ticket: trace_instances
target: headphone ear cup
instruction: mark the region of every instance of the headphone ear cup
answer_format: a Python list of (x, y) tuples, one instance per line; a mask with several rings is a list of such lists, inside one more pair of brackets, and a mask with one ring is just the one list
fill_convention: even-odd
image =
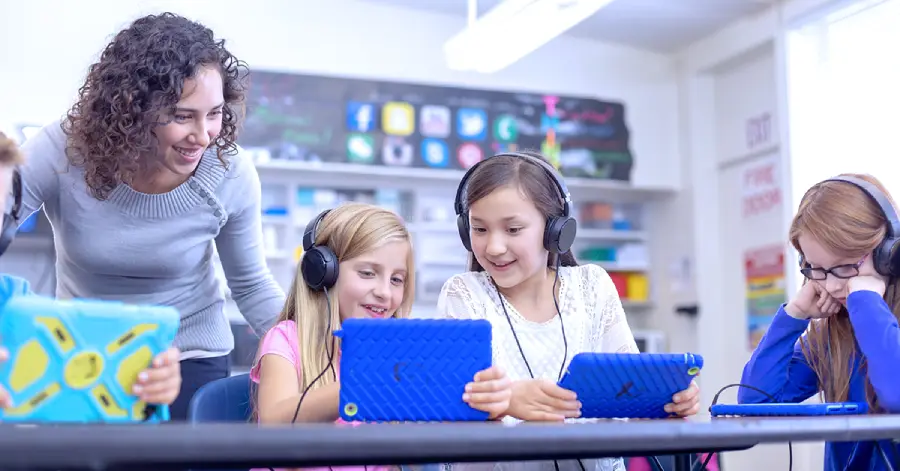
[(0, 256), (7, 250), (14, 239), (19, 227), (13, 217), (9, 214), (4, 214), (2, 225), (0, 229)]
[(571, 248), (574, 242), (577, 231), (577, 223), (575, 219), (570, 217), (553, 217), (549, 219), (544, 232), (544, 248), (552, 253), (559, 254), (567, 253)]
[(309, 287), (315, 291), (319, 291), (332, 288), (337, 282), (339, 271), (339, 265), (337, 258), (332, 250), (325, 246), (316, 246), (305, 252), (302, 258), (300, 270), (304, 280)]
[(896, 277), (900, 272), (900, 238), (885, 239), (875, 250), (873, 256), (873, 264), (877, 272), (883, 276), (892, 277)]
[(470, 234), (470, 230), (468, 217), (468, 213), (463, 213), (457, 216), (457, 226), (460, 238), (462, 243), (468, 252), (472, 252)]

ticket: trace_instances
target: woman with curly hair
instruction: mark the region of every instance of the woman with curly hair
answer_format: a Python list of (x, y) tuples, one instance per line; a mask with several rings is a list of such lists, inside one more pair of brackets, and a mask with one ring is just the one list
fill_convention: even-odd
[[(0, 255), (3, 255), (14, 238), (17, 227), (18, 202), (22, 194), (21, 181), (17, 169), (26, 161), (16, 142), (0, 131), (0, 207), (6, 208), (7, 198), (13, 199), (8, 213), (0, 213)], [(171, 348), (157, 355), (148, 369), (139, 376), (134, 390), (135, 394), (148, 404), (171, 404), (176, 398), (179, 392), (181, 380), (178, 357), (179, 353), (178, 348)], [(0, 313), (4, 308), (7, 302), (14, 297), (33, 295), (27, 280), (4, 273), (0, 273)], [(0, 408), (14, 407), (8, 392), (0, 385)], [(0, 345), (0, 361), (6, 361), (9, 355), (8, 351)]]
[(22, 146), (28, 159), (21, 172), (24, 187), (23, 220), (42, 206), (52, 224), (57, 254), (57, 297), (83, 297), (120, 300), (128, 303), (170, 305), (180, 310), (182, 318), (175, 344), (181, 351), (182, 388), (171, 410), (173, 420), (184, 419), (190, 398), (200, 386), (229, 374), (228, 354), (234, 347), (229, 322), (224, 314), (224, 289), (213, 265), (214, 246), (218, 251), (228, 286), (242, 314), (258, 334), (266, 332), (280, 311), (286, 297), (266, 265), (262, 244), (260, 180), (252, 162), (235, 143), (246, 85), (247, 69), (207, 27), (171, 13), (142, 17), (117, 34), (90, 68), (75, 104), (61, 121), (49, 124)]

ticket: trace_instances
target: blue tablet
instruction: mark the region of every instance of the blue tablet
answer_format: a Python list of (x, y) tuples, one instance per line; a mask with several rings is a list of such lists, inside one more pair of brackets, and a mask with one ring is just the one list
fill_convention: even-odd
[(703, 368), (703, 357), (689, 353), (676, 354), (626, 353), (580, 353), (573, 357), (559, 385), (576, 393), (582, 405), (582, 418), (665, 418), (671, 415), (664, 410), (665, 405), (671, 403), (673, 395), (688, 388), (692, 380)]
[(9, 360), (0, 364), (0, 382), (12, 396), (13, 407), (0, 411), (0, 422), (101, 422), (120, 423), (169, 420), (168, 406), (146, 405), (131, 393), (138, 374), (149, 366), (156, 355), (170, 348), (179, 326), (180, 316), (175, 308), (127, 305), (119, 302), (84, 300), (61, 300), (35, 295), (12, 296), (0, 313), (0, 342), (10, 353)]
[(491, 326), (488, 320), (423, 319), (378, 319), (360, 318), (345, 320), (336, 334), (341, 340), (340, 375), (340, 416), (347, 421), (379, 422), (438, 421), (482, 421), (488, 418), (487, 413), (473, 409), (462, 400), (466, 384), (472, 381), (476, 373), (491, 366)]
[(867, 414), (868, 408), (866, 403), (843, 402), (841, 403), (817, 403), (809, 404), (787, 403), (732, 404), (716, 404), (710, 407), (710, 412), (713, 417), (772, 417), (805, 416), (850, 415)]

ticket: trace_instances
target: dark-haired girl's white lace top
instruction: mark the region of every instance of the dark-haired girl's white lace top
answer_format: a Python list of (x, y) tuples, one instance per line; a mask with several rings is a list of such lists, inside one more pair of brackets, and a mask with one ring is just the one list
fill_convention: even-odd
[[(522, 357), (523, 351), (535, 377), (556, 381), (565, 352), (559, 315), (544, 323), (535, 323), (524, 318), (512, 305), (501, 298), (486, 272), (469, 272), (454, 276), (445, 283), (438, 301), (438, 312), (446, 317), (490, 320), (493, 328), (493, 364), (502, 366), (512, 381), (530, 379), (529, 371)], [(638, 349), (627, 321), (616, 288), (606, 271), (596, 265), (560, 268), (559, 306), (565, 327), (567, 348), (566, 363), (577, 353), (588, 352), (638, 353)], [(625, 471), (622, 458), (605, 459), (581, 460), (580, 465), (576, 460), (511, 462), (473, 464), (453, 464), (454, 469), (474, 470), (533, 471), (556, 471), (556, 465), (562, 471), (581, 471), (583, 466), (588, 471)], [(500, 302), (504, 302), (522, 348), (520, 352)], [(507, 416), (504, 421), (515, 424), (518, 420)], [(569, 422), (583, 422), (583, 419), (570, 419)]]

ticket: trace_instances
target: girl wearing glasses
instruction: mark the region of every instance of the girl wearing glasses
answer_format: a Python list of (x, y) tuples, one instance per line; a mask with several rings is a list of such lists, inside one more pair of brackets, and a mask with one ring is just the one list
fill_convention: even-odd
[[(900, 413), (900, 375), (895, 371), (900, 363), (900, 334), (896, 313), (900, 311), (900, 295), (896, 280), (876, 271), (873, 252), (888, 236), (888, 216), (895, 217), (892, 200), (881, 183), (868, 175), (844, 175), (860, 183), (830, 180), (818, 183), (807, 191), (792, 222), (789, 233), (790, 242), (800, 254), (800, 267), (805, 280), (797, 295), (778, 310), (768, 330), (744, 368), (738, 398), (740, 403), (799, 403), (817, 394), (826, 402), (853, 402), (867, 405), (870, 413)], [(826, 469), (884, 469), (884, 458), (898, 459), (889, 441), (828, 443), (825, 449)], [(882, 209), (873, 196), (884, 196), (887, 207)]]

